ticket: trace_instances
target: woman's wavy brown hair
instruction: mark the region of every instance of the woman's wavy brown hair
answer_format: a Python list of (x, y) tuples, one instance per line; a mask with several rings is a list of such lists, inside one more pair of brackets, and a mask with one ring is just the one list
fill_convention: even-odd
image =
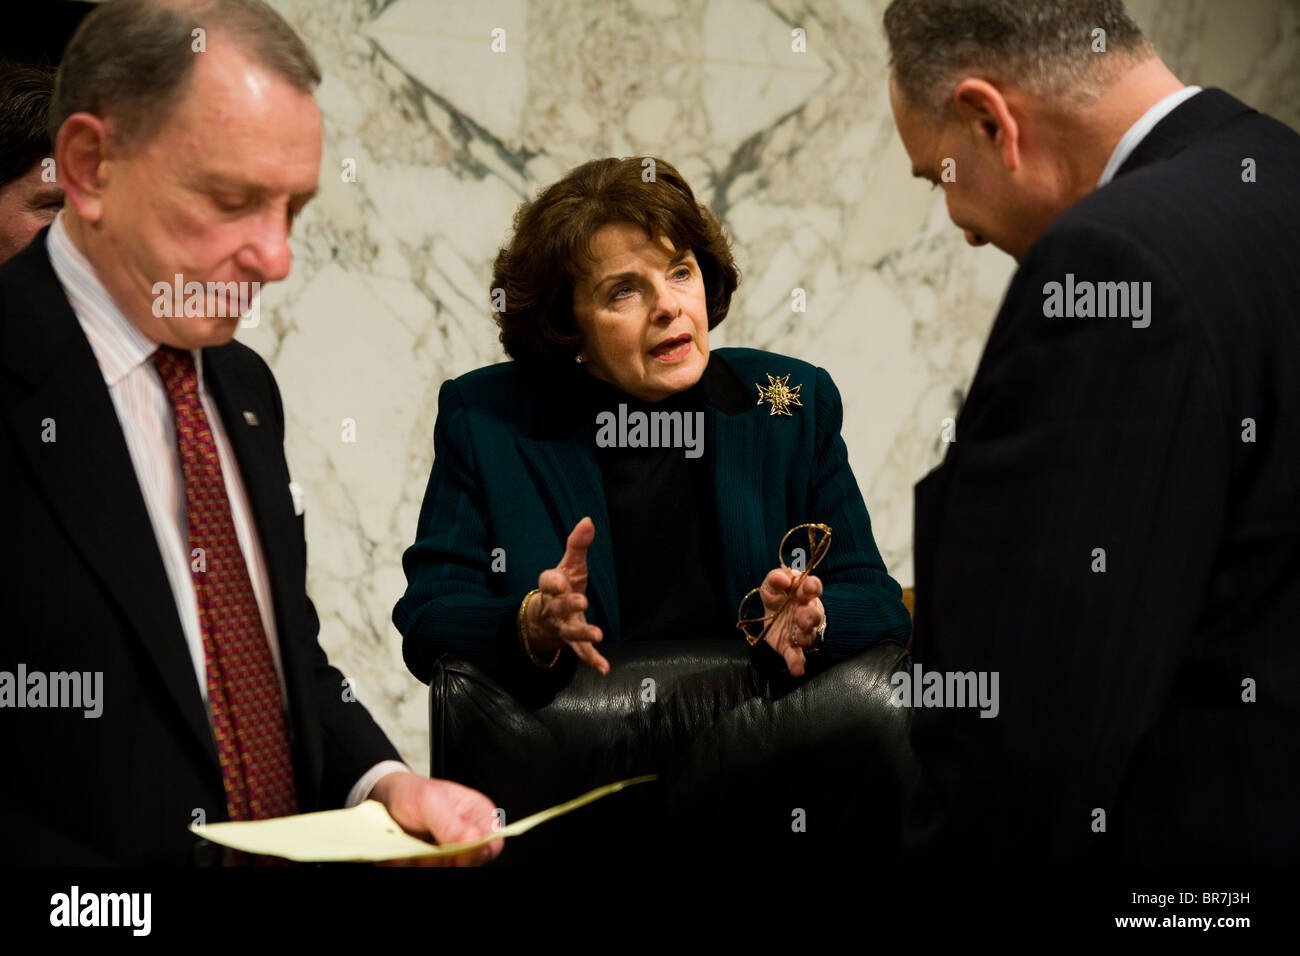
[[(666, 235), (676, 249), (692, 248), (700, 267), (705, 287), (709, 329), (724, 319), (740, 276), (720, 223), (706, 207), (696, 201), (690, 186), (671, 164), (656, 157), (603, 158), (582, 164), (519, 208), (514, 218), (512, 239), (496, 256), (491, 286), (500, 339), (508, 355), (518, 362), (539, 366), (572, 361), (583, 345), (572, 309), (574, 287), (594, 262), (590, 247), (594, 236), (603, 226), (623, 222), (639, 225), (651, 237)], [(645, 182), (642, 171), (653, 169), (653, 179)]]

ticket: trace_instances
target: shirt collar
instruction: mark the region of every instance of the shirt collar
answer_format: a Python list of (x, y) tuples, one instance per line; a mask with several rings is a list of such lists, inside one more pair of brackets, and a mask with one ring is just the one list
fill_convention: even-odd
[[(90, 344), (107, 385), (112, 388), (151, 357), (160, 345), (143, 333), (124, 315), (102, 283), (94, 266), (74, 244), (64, 225), (65, 213), (61, 212), (49, 230), (46, 242), (51, 265)], [(202, 385), (201, 350), (193, 350), (200, 389)]]
[(1110, 182), (1124, 163), (1140, 143), (1158, 123), (1183, 102), (1202, 90), (1200, 86), (1186, 86), (1168, 95), (1149, 108), (1122, 136), (1111, 155), (1097, 184), (1097, 189)]

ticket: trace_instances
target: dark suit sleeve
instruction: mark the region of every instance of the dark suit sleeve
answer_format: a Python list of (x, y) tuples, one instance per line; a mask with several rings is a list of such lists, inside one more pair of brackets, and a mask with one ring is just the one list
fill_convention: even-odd
[(546, 680), (566, 669), (559, 665), (544, 674), (530, 663), (517, 646), (517, 610), (526, 593), (498, 595), (490, 587), (492, 545), (488, 526), (489, 504), (483, 494), (469, 426), (469, 415), (455, 381), (445, 382), (440, 391), (434, 434), (434, 459), (413, 545), (403, 554), (403, 566), (409, 586), (394, 608), (393, 622), (402, 634), (405, 664), (420, 680), (429, 681), (437, 658), (445, 653), (467, 661), (508, 682)]
[[(381, 761), (402, 759), (390, 741), (360, 701), (344, 699), (344, 678), (341, 672), (329, 663), (326, 653), (319, 643), (319, 618), (307, 592), (305, 579), (295, 583), (295, 593), (301, 594), (304, 605), (300, 619), (306, 622), (302, 635), (311, 676), (311, 686), (315, 692), (315, 704), (320, 716), (323, 772), (321, 802), (324, 807), (341, 807), (353, 787), (364, 774)], [(279, 392), (270, 369), (260, 359), (275, 406), (276, 423), (281, 446), (284, 441), (284, 412)], [(305, 533), (302, 539), (302, 568), (306, 567)]]
[(830, 660), (844, 659), (883, 638), (907, 643), (911, 630), (911, 619), (901, 600), (901, 588), (888, 574), (872, 534), (870, 519), (858, 485), (849, 464), (846, 445), (841, 435), (843, 411), (840, 395), (828, 372), (818, 368), (815, 405), (817, 428), (814, 460), (806, 520), (827, 523), (833, 530), (831, 547), (821, 565), (814, 571), (823, 581), (827, 628), (824, 653)]
[(71, 829), (65, 826), (54, 826), (8, 799), (0, 799), (0, 861), (6, 866), (22, 865), (61, 866), (121, 866), (121, 861), (106, 857), (101, 851), (78, 839)]
[[(1093, 227), (1048, 235), (1032, 249), (1014, 279), (958, 423), (932, 519), (938, 523), (923, 617), (918, 618), (913, 660), (926, 670), (998, 672), (997, 716), (981, 717), (977, 708), (917, 709), (912, 729), (924, 780), (904, 839), (921, 858), (930, 852), (978, 864), (1022, 858), (1061, 861), (1104, 855), (1106, 835), (1097, 828), (1114, 805), (1134, 750), (1165, 705), (1189, 640), (1222, 523), (1227, 477), (1227, 442), (1236, 437), (1224, 416), (1216, 366), (1197, 318), (1180, 298), (1178, 285), (1157, 255), (1111, 232)], [(1079, 282), (1150, 281), (1150, 326), (1136, 329), (1128, 318), (1051, 318), (1044, 316), (1045, 284), (1065, 281), (1068, 272)], [(1111, 816), (1104, 824), (1112, 830), (1125, 824)]]

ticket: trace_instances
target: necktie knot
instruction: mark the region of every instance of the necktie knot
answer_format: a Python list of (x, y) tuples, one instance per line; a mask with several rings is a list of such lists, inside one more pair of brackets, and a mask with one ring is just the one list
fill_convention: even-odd
[(191, 395), (197, 392), (197, 376), (193, 356), (191, 352), (162, 344), (152, 355), (152, 359), (159, 372), (169, 396), (174, 403), (181, 397)]

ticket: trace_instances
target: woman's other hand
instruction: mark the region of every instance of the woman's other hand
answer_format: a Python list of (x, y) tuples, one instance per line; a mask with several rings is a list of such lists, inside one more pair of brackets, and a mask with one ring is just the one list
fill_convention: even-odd
[(759, 589), (766, 615), (777, 614), (764, 636), (765, 641), (784, 658), (792, 676), (799, 677), (805, 673), (805, 649), (812, 646), (816, 639), (815, 632), (825, 621), (825, 612), (821, 599), (823, 587), (819, 578), (811, 573), (806, 576), (789, 602), (782, 608), (793, 582), (793, 576), (788, 570), (778, 567), (769, 572)]
[(588, 579), (587, 552), (595, 536), (595, 525), (589, 517), (583, 517), (574, 527), (567, 539), (565, 553), (557, 566), (540, 573), (538, 580), (538, 594), (528, 605), (526, 622), (529, 643), (535, 653), (550, 652), (566, 645), (585, 663), (603, 674), (609, 674), (610, 664), (593, 646), (602, 640), (601, 629), (588, 623), (585, 616), (588, 603), (585, 593)]

